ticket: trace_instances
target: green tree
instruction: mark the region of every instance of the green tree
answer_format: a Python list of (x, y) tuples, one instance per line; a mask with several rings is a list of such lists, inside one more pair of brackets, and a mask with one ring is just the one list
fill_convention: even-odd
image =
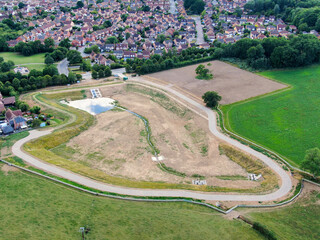
[(44, 41), (44, 43), (46, 51), (48, 51), (55, 46), (55, 43), (53, 39), (51, 38), (46, 38)]
[(84, 7), (84, 3), (82, 1), (78, 1), (77, 4), (77, 8), (83, 8)]
[(205, 68), (205, 66), (201, 64), (196, 68), (196, 70), (195, 71), (198, 76), (196, 77), (199, 79), (206, 79), (208, 80), (212, 78), (213, 76), (213, 75), (209, 73), (209, 69)]
[(40, 113), (41, 109), (39, 106), (35, 106), (31, 108), (30, 111), (31, 113), (38, 114)]
[(52, 55), (48, 55), (45, 59), (45, 64), (50, 65), (54, 63), (54, 59), (50, 56)]
[(6, 72), (10, 71), (10, 64), (8, 62), (5, 62), (1, 63), (1, 70), (2, 72)]
[(41, 123), (41, 120), (39, 119), (34, 119), (32, 123), (32, 127), (35, 128), (39, 127)]
[(75, 83), (77, 79), (75, 74), (71, 72), (69, 72), (68, 77), (69, 83)]
[(94, 79), (98, 79), (98, 75), (97, 71), (93, 70), (92, 71), (92, 78)]
[(23, 2), (19, 2), (18, 6), (20, 10), (21, 9), (25, 7), (25, 5)]
[(82, 63), (82, 57), (80, 53), (81, 52), (79, 52), (76, 50), (70, 50), (67, 54), (67, 59), (70, 63), (71, 64)]
[(69, 38), (66, 38), (62, 40), (59, 44), (59, 46), (64, 47), (68, 49), (71, 47), (71, 40), (70, 42)]
[(163, 34), (159, 34), (156, 39), (157, 42), (162, 43), (163, 43), (166, 38), (167, 37)]
[(206, 104), (207, 107), (212, 108), (216, 108), (218, 105), (220, 100), (222, 99), (220, 95), (218, 95), (218, 93), (214, 91), (209, 91), (205, 93), (202, 97), (202, 98)]
[(301, 162), (301, 167), (306, 170), (310, 171), (311, 175), (312, 173), (314, 177), (319, 176), (320, 176), (320, 152), (319, 148), (315, 148), (307, 150), (305, 157), (302, 163)]
[(12, 82), (12, 86), (16, 89), (14, 90), (18, 90), (20, 86), (20, 80), (16, 78), (14, 78)]
[(3, 52), (8, 51), (9, 47), (8, 46), (8, 42), (7, 44), (6, 39), (2, 38), (0, 38), (0, 52)]
[(111, 69), (107, 66), (106, 68), (105, 66), (104, 75), (106, 77), (108, 77), (112, 75), (112, 73)]
[(99, 78), (103, 78), (104, 76), (104, 72), (101, 68), (98, 72), (98, 74)]
[(106, 20), (103, 24), (104, 27), (107, 28), (111, 27), (112, 25), (111, 21), (110, 20)]
[(110, 36), (112, 37), (108, 37), (106, 41), (107, 44), (114, 44), (118, 42), (118, 39), (114, 36)]

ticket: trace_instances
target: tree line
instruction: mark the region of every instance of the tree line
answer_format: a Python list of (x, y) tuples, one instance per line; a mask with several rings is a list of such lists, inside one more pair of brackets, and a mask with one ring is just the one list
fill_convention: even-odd
[(35, 70), (31, 70), (28, 75), (23, 75), (18, 72), (16, 73), (12, 71), (5, 73), (0, 73), (0, 92), (5, 96), (16, 96), (21, 93), (26, 92), (33, 90), (50, 86), (64, 85), (68, 84), (72, 84), (81, 79), (81, 75), (70, 72), (68, 76), (63, 74), (59, 75), (58, 71), (55, 65), (48, 65), (41, 71)]
[(251, 0), (243, 7), (247, 10), (252, 14), (260, 15), (264, 15), (268, 16), (273, 15), (284, 20), (285, 22), (289, 22), (293, 24), (297, 27), (299, 31), (306, 31), (315, 30), (320, 31), (320, 2), (315, 0), (303, 0), (299, 1), (293, 0)]
[(319, 62), (320, 50), (320, 42), (315, 36), (308, 34), (296, 36), (292, 35), (287, 39), (283, 38), (271, 37), (261, 40), (245, 38), (240, 40), (233, 44), (226, 44), (216, 41), (210, 49), (198, 49), (194, 47), (183, 50), (180, 54), (175, 50), (164, 51), (162, 56), (156, 54), (151, 56), (150, 59), (143, 59), (127, 60), (126, 69), (127, 72), (135, 72), (139, 74), (146, 74), (199, 63), (212, 60), (229, 58), (234, 59), (240, 59), (246, 66), (256, 70), (262, 70), (274, 68), (283, 68), (304, 66)]
[(203, 0), (184, 0), (184, 7), (188, 13), (189, 14), (195, 14), (199, 15), (200, 14), (204, 11), (205, 3)]

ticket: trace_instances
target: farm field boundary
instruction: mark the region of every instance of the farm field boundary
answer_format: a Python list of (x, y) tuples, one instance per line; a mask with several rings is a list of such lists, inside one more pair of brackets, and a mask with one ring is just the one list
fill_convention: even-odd
[(318, 101), (320, 81), (319, 82), (320, 70), (320, 65), (315, 65), (310, 67), (277, 71), (267, 71), (258, 74), (273, 80), (280, 81), (289, 86), (282, 91), (277, 91), (264, 95), (252, 98), (227, 105), (219, 106), (225, 116), (223, 120), (226, 129), (277, 154), (288, 162), (294, 167), (299, 168), (307, 150), (316, 147), (320, 147), (320, 143), (317, 137), (320, 131), (320, 127), (316, 124), (319, 114)]

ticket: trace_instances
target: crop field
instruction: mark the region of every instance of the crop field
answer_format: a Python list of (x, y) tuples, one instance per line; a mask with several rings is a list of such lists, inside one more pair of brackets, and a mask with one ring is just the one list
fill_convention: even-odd
[(299, 166), (304, 157), (306, 150), (316, 147), (320, 147), (320, 125), (319, 121), (320, 111), (320, 65), (292, 70), (262, 72), (259, 75), (291, 85), (292, 87), (277, 93), (267, 95), (228, 105), (222, 106), (225, 117), (225, 124), (228, 129), (270, 149), (282, 155), (295, 165)]
[(222, 96), (221, 104), (229, 104), (271, 92), (286, 87), (285, 85), (270, 80), (261, 76), (258, 76), (250, 72), (241, 69), (221, 61), (212, 61), (205, 64), (205, 67), (210, 70), (210, 73), (214, 75), (212, 80), (202, 80), (196, 79), (196, 75), (195, 70), (199, 64), (192, 65), (184, 67), (150, 74), (145, 76), (145, 77), (162, 81), (168, 82), (201, 98), (204, 93), (208, 91), (217, 91), (221, 97)]

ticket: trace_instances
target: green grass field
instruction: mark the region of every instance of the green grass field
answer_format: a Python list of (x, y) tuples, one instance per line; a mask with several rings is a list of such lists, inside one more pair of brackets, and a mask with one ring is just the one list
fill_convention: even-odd
[(257, 221), (268, 227), (268, 229), (273, 231), (279, 239), (290, 239), (301, 240), (310, 239), (308, 240), (316, 239), (320, 239), (320, 227), (319, 223), (320, 209), (320, 192), (314, 192), (309, 196), (304, 198), (293, 204), (289, 206), (271, 210), (260, 212), (253, 212), (248, 215), (252, 220)]
[(24, 56), (18, 53), (12, 52), (2, 52), (1, 54), (0, 52), (0, 57), (3, 57), (5, 61), (11, 60), (12, 61), (17, 65), (21, 64), (40, 63), (44, 63), (44, 61), (45, 53), (36, 54), (31, 56)]
[(41, 239), (82, 239), (78, 229), (83, 226), (89, 226), (91, 230), (85, 239), (216, 239), (264, 239), (248, 225), (238, 220), (227, 220), (220, 214), (204, 207), (183, 203), (151, 203), (133, 202), (96, 197), (67, 188), (36, 176), (19, 172), (11, 172), (7, 174), (0, 170), (0, 180), (1, 184), (0, 191), (0, 233), (1, 239), (30, 239), (34, 240)]
[(320, 123), (319, 119), (320, 113), (320, 65), (292, 70), (262, 72), (260, 75), (291, 85), (290, 89), (278, 93), (256, 98), (242, 102), (227, 105), (222, 107), (225, 117), (225, 124), (228, 129), (266, 147), (280, 154), (298, 166), (304, 158), (306, 150), (316, 147), (320, 147)]
[(34, 69), (40, 71), (41, 71), (45, 68), (46, 64), (25, 64), (27, 65), (23, 65), (23, 67), (26, 67), (30, 70)]

